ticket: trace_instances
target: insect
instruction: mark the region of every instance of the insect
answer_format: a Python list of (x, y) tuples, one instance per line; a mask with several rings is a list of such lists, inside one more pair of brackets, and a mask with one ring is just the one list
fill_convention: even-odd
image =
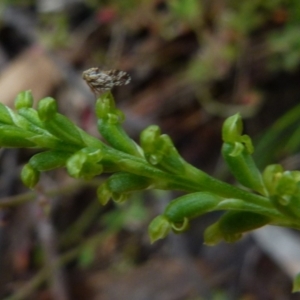
[(106, 91), (110, 90), (114, 87), (117, 86), (126, 85), (130, 82), (131, 78), (128, 73), (125, 72), (120, 70), (108, 70), (104, 71), (97, 67), (93, 68), (91, 68), (83, 72), (82, 76), (83, 78), (95, 94), (99, 94)]

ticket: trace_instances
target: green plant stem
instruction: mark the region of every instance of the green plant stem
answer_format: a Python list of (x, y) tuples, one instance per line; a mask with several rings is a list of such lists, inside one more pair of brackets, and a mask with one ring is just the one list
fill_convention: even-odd
[[(157, 189), (173, 189), (188, 192), (206, 191), (211, 192), (225, 198), (232, 198), (239, 199), (247, 203), (255, 205), (258, 213), (261, 208), (261, 212), (269, 212), (265, 215), (271, 216), (275, 223), (282, 224), (287, 224), (286, 217), (275, 209), (273, 205), (268, 198), (253, 193), (231, 185), (216, 179), (187, 163), (185, 164), (186, 170), (182, 175), (176, 175), (167, 173), (151, 165), (146, 161), (144, 159), (135, 157), (109, 148), (110, 155), (112, 155), (111, 160), (115, 157), (119, 157), (118, 166), (124, 171), (130, 172), (135, 174), (152, 178)], [(292, 228), (299, 228), (298, 224), (293, 223)], [(288, 221), (289, 226), (292, 224)]]
[(118, 166), (124, 171), (130, 172), (135, 174), (152, 178), (158, 186), (158, 188), (164, 189), (168, 189), (172, 188), (188, 192), (205, 191), (210, 191), (223, 197), (236, 198), (244, 200), (261, 206), (270, 209), (274, 208), (267, 198), (244, 190), (221, 181), (216, 179), (187, 163), (186, 164), (186, 172), (181, 175), (176, 175), (167, 173), (151, 165), (143, 159), (135, 157), (109, 148), (109, 157), (111, 154), (110, 161), (118, 157)]
[(207, 191), (212, 192), (220, 196), (228, 198), (235, 198), (239, 199), (261, 206), (265, 208), (270, 209), (274, 208), (273, 206), (267, 198), (247, 191), (240, 188), (221, 181), (214, 178), (210, 176), (204, 172), (196, 168), (191, 165), (188, 165), (187, 175), (186, 177), (193, 180), (193, 185), (200, 187), (196, 190), (200, 191), (204, 189)]

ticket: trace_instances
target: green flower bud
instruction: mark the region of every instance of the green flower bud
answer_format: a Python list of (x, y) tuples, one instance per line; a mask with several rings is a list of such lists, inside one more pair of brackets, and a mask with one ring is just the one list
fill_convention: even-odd
[(244, 211), (228, 211), (222, 215), (218, 222), (217, 222), (219, 229), (222, 234), (223, 238), (226, 242), (234, 242), (241, 238), (243, 233), (259, 228), (269, 223), (271, 220), (270, 218), (264, 215), (252, 212)]
[(142, 157), (142, 152), (139, 147), (126, 133), (121, 126), (121, 124), (125, 119), (123, 112), (117, 109), (116, 110), (114, 99), (111, 93), (107, 92), (102, 95), (97, 99), (96, 106), (96, 114), (98, 118), (97, 126), (100, 133), (107, 142), (116, 149), (121, 151), (135, 156)]
[(282, 166), (278, 164), (273, 164), (268, 166), (267, 166), (263, 172), (262, 176), (264, 183), (265, 186), (267, 190), (270, 195), (275, 195), (276, 193), (276, 184), (275, 184), (282, 175), (283, 171), (284, 171)]
[(246, 187), (253, 189), (261, 194), (266, 195), (267, 193), (261, 174), (256, 165), (252, 157), (242, 143), (235, 143), (233, 144), (224, 142), (222, 148), (222, 155), (228, 166), (230, 171), (238, 181), (240, 183)]
[(223, 125), (222, 130), (222, 138), (225, 143), (229, 143), (234, 144), (238, 142), (244, 144), (246, 151), (250, 154), (254, 153), (253, 152), (253, 147), (251, 139), (248, 135), (242, 135), (243, 129), (243, 125), (241, 117), (239, 113), (236, 114), (226, 119)]
[(71, 176), (75, 178), (79, 178), (90, 179), (102, 173), (103, 171), (103, 166), (99, 163), (101, 160), (102, 154), (96, 150), (96, 151), (91, 150), (91, 152), (88, 151), (91, 149), (83, 149), (85, 150), (78, 151), (67, 160), (67, 164), (66, 165), (68, 172)]
[(163, 145), (162, 151), (163, 157), (159, 164), (158, 165), (161, 169), (165, 170), (174, 174), (180, 174), (182, 175), (185, 171), (185, 162), (179, 154), (175, 147), (174, 146), (172, 141), (170, 137), (169, 136), (164, 134), (160, 138), (161, 141)]
[(281, 165), (274, 164), (267, 166), (263, 173), (263, 179), (266, 186), (268, 190), (272, 204), (282, 213), (287, 216), (293, 219), (299, 219), (300, 215), (300, 178), (299, 171), (284, 171)]
[(129, 194), (128, 193), (124, 194), (126, 193), (119, 194), (121, 193), (113, 193), (112, 192), (111, 197), (113, 200), (115, 202), (120, 204), (126, 202), (128, 200), (129, 196)]
[(108, 91), (100, 96), (97, 100), (96, 103), (96, 114), (98, 119), (108, 120), (110, 117), (110, 123), (112, 124), (121, 123), (123, 122), (125, 118), (123, 112), (122, 112), (116, 108), (115, 103), (114, 97), (110, 91)]
[(222, 148), (222, 154), (231, 172), (238, 181), (243, 185), (258, 192), (263, 195), (267, 195), (267, 191), (264, 185), (261, 174), (256, 165), (251, 155), (254, 150), (251, 139), (248, 135), (242, 135), (243, 125), (241, 117), (239, 113), (226, 119), (223, 125), (222, 130), (222, 138), (224, 142)]
[(99, 201), (104, 205), (108, 202), (110, 198), (119, 203), (127, 200), (130, 192), (140, 190), (146, 189), (150, 186), (151, 182), (149, 178), (125, 172), (120, 172), (114, 174), (107, 179), (105, 183), (104, 183), (99, 187), (97, 192)]
[(96, 163), (100, 162), (103, 158), (103, 153), (101, 149), (88, 147), (80, 150), (82, 152), (88, 155), (88, 159), (92, 162)]
[(58, 110), (57, 107), (57, 103), (54, 98), (49, 97), (47, 97), (39, 101), (38, 105), (38, 109), (37, 109), (39, 117), (42, 121), (48, 121), (52, 119), (56, 114)]
[(32, 94), (30, 90), (25, 91), (21, 92), (17, 95), (17, 96), (15, 100), (15, 108), (18, 110), (22, 108), (31, 108), (33, 105), (33, 98)]
[[(151, 125), (142, 131), (140, 137), (140, 144), (146, 155), (149, 159), (150, 161), (150, 157), (149, 157), (156, 149), (156, 141), (159, 140), (159, 139), (161, 135), (161, 131), (158, 125)], [(159, 160), (158, 163), (161, 159), (161, 156)]]
[(138, 145), (131, 139), (120, 125), (119, 122), (115, 124), (106, 119), (99, 119), (97, 123), (98, 127), (98, 130), (107, 142), (116, 149), (118, 150), (135, 156), (142, 157), (142, 152)]
[(98, 187), (97, 192), (97, 197), (99, 201), (103, 206), (106, 205), (112, 196), (112, 194), (110, 190), (107, 185), (107, 182), (104, 183)]
[(182, 224), (186, 218), (189, 220), (193, 219), (213, 210), (223, 198), (213, 194), (206, 192), (196, 192), (198, 193), (193, 193), (182, 196), (170, 202), (165, 209), (164, 215), (171, 223), (176, 224)]
[(151, 243), (153, 243), (158, 240), (161, 239), (165, 238), (169, 233), (171, 229), (171, 225), (165, 216), (158, 216), (154, 219), (153, 219), (148, 228), (148, 232), (150, 237)]
[(291, 171), (286, 171), (281, 174), (283, 175), (279, 177), (276, 183), (276, 194), (279, 195), (293, 195), (297, 193), (299, 189), (298, 184), (293, 175)]
[(281, 196), (277, 195), (273, 195), (269, 197), (271, 201), (274, 206), (280, 212), (291, 219), (296, 222), (298, 222), (300, 215), (300, 197), (297, 195), (283, 195)]
[[(149, 178), (129, 173), (125, 172), (120, 172), (114, 174), (108, 178), (107, 182), (107, 186), (111, 192), (112, 195), (114, 200), (118, 200), (123, 194), (127, 194), (133, 191), (142, 190), (146, 189), (150, 186), (151, 182)], [(124, 199), (126, 198), (125, 196)]]
[(41, 171), (46, 171), (62, 167), (64, 167), (66, 163), (66, 160), (72, 155), (69, 153), (64, 152), (60, 151), (56, 151), (54, 150), (52, 151), (47, 151), (36, 154), (29, 160), (29, 164), (36, 170)]
[(222, 129), (222, 137), (223, 141), (228, 142), (233, 142), (237, 141), (240, 137), (243, 131), (243, 125), (241, 117), (242, 116), (238, 113), (234, 115), (227, 118), (224, 123)]
[(287, 216), (293, 219), (298, 220), (300, 216), (300, 190), (299, 173), (294, 171), (286, 171), (277, 176), (273, 182), (273, 195), (270, 196), (270, 199), (275, 207), (281, 212)]
[(25, 185), (29, 188), (34, 188), (36, 184), (37, 184), (39, 180), (40, 172), (33, 168), (30, 164), (26, 164), (23, 168), (21, 172), (21, 179), (24, 184)]
[(168, 135), (165, 134), (161, 135), (160, 129), (157, 125), (152, 125), (147, 128), (141, 133), (140, 142), (142, 148), (144, 152), (146, 158), (149, 163), (169, 172), (176, 174), (182, 174), (185, 170), (185, 163), (184, 161), (175, 148), (171, 139)]
[(218, 223), (215, 223), (206, 228), (206, 229), (204, 232), (204, 244), (210, 246), (214, 246), (218, 244), (218, 243), (222, 241), (223, 237), (222, 233), (221, 233), (219, 228)]

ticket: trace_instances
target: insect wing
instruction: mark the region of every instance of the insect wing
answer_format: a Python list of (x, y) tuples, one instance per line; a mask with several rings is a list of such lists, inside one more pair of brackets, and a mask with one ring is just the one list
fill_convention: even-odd
[(106, 72), (111, 77), (114, 86), (120, 86), (129, 84), (131, 80), (131, 78), (128, 73), (123, 71), (117, 70), (111, 70)]
[(119, 86), (128, 84), (129, 83), (131, 79), (128, 73), (118, 70), (113, 70), (103, 71), (98, 68), (92, 68), (83, 72), (82, 76), (83, 78), (95, 93), (99, 93), (110, 90), (115, 86)]

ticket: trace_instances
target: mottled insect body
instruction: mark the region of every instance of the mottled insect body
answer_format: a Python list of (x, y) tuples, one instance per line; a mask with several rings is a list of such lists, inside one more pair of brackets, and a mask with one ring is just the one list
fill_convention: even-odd
[(110, 70), (104, 71), (97, 67), (95, 68), (91, 68), (83, 72), (82, 76), (94, 93), (99, 94), (106, 91), (110, 90), (114, 87), (117, 86), (126, 85), (130, 82), (131, 78), (128, 73), (125, 72), (120, 70)]

